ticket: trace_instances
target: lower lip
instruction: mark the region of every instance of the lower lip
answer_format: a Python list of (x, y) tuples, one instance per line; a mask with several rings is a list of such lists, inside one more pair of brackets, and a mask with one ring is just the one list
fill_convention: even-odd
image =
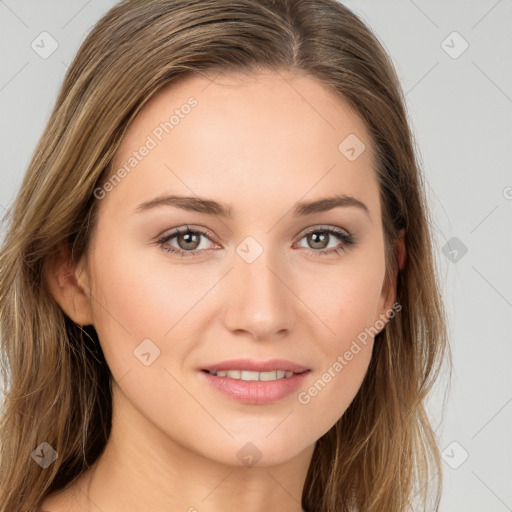
[(272, 403), (277, 401), (285, 397), (298, 390), (306, 377), (311, 372), (308, 370), (301, 373), (292, 375), (291, 377), (273, 380), (274, 381), (247, 381), (225, 377), (216, 376), (205, 371), (200, 372), (209, 384), (222, 393), (243, 403), (257, 405)]

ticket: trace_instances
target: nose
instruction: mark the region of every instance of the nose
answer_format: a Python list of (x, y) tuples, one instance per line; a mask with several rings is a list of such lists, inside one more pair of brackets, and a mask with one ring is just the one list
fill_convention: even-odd
[(234, 267), (227, 278), (227, 293), (229, 298), (224, 313), (224, 322), (227, 329), (236, 334), (247, 333), (257, 340), (267, 340), (282, 336), (293, 329), (297, 317), (296, 312), (297, 304), (300, 304), (292, 291), (293, 285), (290, 281), (290, 273), (270, 255), (269, 251), (264, 250), (256, 260), (249, 263), (239, 256), (235, 255)]

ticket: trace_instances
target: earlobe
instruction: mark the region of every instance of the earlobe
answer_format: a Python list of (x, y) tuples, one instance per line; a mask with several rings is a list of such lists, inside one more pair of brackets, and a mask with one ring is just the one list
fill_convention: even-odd
[(45, 278), (50, 292), (53, 297), (67, 316), (76, 323), (83, 326), (93, 324), (90, 295), (87, 272), (85, 266), (85, 256), (81, 258), (77, 264), (73, 262), (70, 256), (69, 246), (62, 246), (57, 255), (52, 258), (47, 264), (45, 270)]

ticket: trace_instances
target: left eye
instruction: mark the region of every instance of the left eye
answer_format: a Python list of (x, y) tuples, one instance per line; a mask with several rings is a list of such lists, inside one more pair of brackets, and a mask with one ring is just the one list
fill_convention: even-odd
[[(307, 249), (314, 250), (315, 253), (323, 254), (332, 253), (338, 253), (340, 249), (343, 251), (355, 243), (353, 236), (344, 230), (332, 227), (324, 227), (320, 228), (315, 228), (306, 233), (300, 240), (306, 239), (308, 245)], [(329, 241), (335, 241), (334, 245), (330, 245)], [(341, 247), (337, 247), (341, 241)]]

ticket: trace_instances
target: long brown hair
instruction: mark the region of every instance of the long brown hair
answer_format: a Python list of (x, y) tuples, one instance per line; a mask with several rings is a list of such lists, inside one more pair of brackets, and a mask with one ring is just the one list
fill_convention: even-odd
[[(369, 28), (348, 9), (335, 0), (127, 0), (116, 5), (93, 28), (70, 66), (53, 111), (32, 158), (17, 197), (7, 215), (8, 227), (0, 257), (0, 305), (1, 349), (5, 398), (0, 426), (0, 509), (5, 512), (37, 509), (45, 496), (71, 483), (97, 459), (109, 438), (111, 423), (111, 376), (93, 326), (81, 327), (70, 320), (52, 298), (45, 280), (45, 269), (64, 242), (76, 262), (86, 250), (94, 228), (97, 203), (93, 190), (101, 183), (126, 130), (147, 101), (164, 86), (193, 73), (214, 75), (221, 72), (291, 71), (317, 78), (345, 100), (366, 123), (376, 154), (375, 171), (380, 188), (388, 283), (395, 284), (401, 310), (376, 337), (372, 359), (362, 386), (346, 412), (317, 443), (303, 491), (302, 504), (307, 511), (401, 512), (410, 508), (414, 496), (438, 509), (442, 479), (439, 450), (424, 404), (447, 351), (445, 316), (432, 249), (432, 234), (423, 181), (415, 153), (401, 88), (389, 57)], [(58, 458), (45, 470), (33, 461), (30, 454), (44, 441), (57, 450)], [(392, 247), (401, 229), (405, 230), (407, 265), (396, 273), (397, 259)]]

